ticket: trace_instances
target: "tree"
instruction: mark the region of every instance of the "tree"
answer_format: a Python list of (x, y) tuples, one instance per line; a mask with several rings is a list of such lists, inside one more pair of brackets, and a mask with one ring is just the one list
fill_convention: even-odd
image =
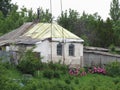
[(120, 20), (120, 9), (119, 0), (113, 0), (110, 6), (111, 7), (110, 10), (110, 15), (113, 21), (115, 22), (119, 20)]
[(96, 28), (96, 33), (98, 40), (96, 41), (97, 45), (98, 46), (103, 47), (107, 47), (112, 44), (114, 43), (114, 32), (112, 28), (112, 19), (111, 21), (108, 17), (106, 21), (100, 20), (96, 21), (98, 22)]
[[(51, 13), (50, 13), (48, 9), (47, 8), (45, 12), (41, 7), (39, 10), (39, 15), (38, 13), (39, 16), (36, 15), (36, 19), (39, 19), (40, 22), (46, 22), (50, 23), (53, 18)], [(40, 18), (37, 18), (38, 17)]]
[(13, 6), (13, 4), (11, 4), (11, 0), (0, 0), (0, 11), (2, 11), (3, 15), (6, 17), (11, 10), (11, 9)]
[(119, 0), (113, 0), (111, 4), (110, 15), (113, 21), (112, 26), (113, 31), (114, 29), (114, 36), (115, 36), (114, 40), (114, 44), (118, 46), (120, 45), (119, 42), (120, 44), (120, 7)]
[(78, 19), (76, 24), (74, 26), (74, 33), (79, 36), (83, 38), (85, 41), (85, 45), (91, 45), (96, 46), (97, 44), (98, 38), (96, 34), (97, 32), (96, 33), (97, 23), (101, 17), (96, 13), (92, 15), (90, 14), (86, 14), (84, 11), (82, 15), (79, 19)]
[(114, 43), (115, 38), (114, 37), (114, 32), (112, 26), (113, 23), (111, 22), (113, 21), (108, 18), (105, 22), (102, 18), (101, 20), (101, 17), (96, 13), (92, 14), (94, 15), (88, 14), (87, 15), (84, 11), (82, 15), (83, 16), (79, 16), (79, 13), (75, 12), (77, 11), (71, 10), (70, 10), (68, 15), (67, 11), (63, 12), (61, 16), (61, 17), (58, 18), (58, 23), (60, 24), (64, 27), (69, 30), (73, 33), (80, 37), (82, 37), (85, 41), (85, 45), (96, 46), (103, 47), (107, 47), (111, 44)]
[(115, 35), (114, 43), (115, 45), (120, 46), (120, 20), (119, 20), (115, 22), (113, 22), (113, 26), (112, 27), (114, 31), (114, 37)]
[(3, 14), (0, 10), (0, 36), (3, 34), (2, 31), (3, 30), (4, 18)]
[(59, 16), (57, 22), (62, 26), (72, 32), (74, 32), (74, 26), (76, 23), (78, 19), (79, 15), (80, 14), (76, 11), (71, 9), (69, 9), (69, 13), (68, 15), (67, 10), (64, 12), (62, 12), (60, 18)]

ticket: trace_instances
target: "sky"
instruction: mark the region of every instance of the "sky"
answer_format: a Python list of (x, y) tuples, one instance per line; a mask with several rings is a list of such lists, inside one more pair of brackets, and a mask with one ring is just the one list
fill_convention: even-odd
[[(111, 0), (61, 0), (62, 2), (62, 9), (63, 11), (68, 10), (71, 8), (71, 9), (76, 10), (81, 16), (83, 12), (84, 11), (89, 14), (93, 14), (97, 12), (99, 16), (100, 14), (101, 18), (105, 20), (107, 17), (111, 17), (109, 15), (110, 7), (110, 3), (113, 1)], [(23, 5), (24, 6), (29, 9), (32, 8), (34, 12), (35, 11), (36, 13), (37, 9), (37, 8), (42, 7), (44, 10), (49, 9), (50, 9), (50, 0), (12, 0), (12, 3), (16, 3), (19, 7), (20, 9)], [(56, 19), (61, 13), (61, 7), (60, 0), (51, 0), (52, 4), (52, 14)], [(120, 0), (119, 1), (120, 3)]]

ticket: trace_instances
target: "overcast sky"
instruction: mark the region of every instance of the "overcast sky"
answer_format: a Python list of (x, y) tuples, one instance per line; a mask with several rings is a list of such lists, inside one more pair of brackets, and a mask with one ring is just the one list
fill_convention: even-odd
[[(76, 11), (80, 13), (78, 14), (82, 14), (83, 10), (84, 11), (89, 14), (95, 14), (93, 13), (98, 12), (98, 16), (99, 15), (105, 20), (108, 16), (109, 18), (110, 3), (113, 1), (111, 0), (62, 0), (62, 9), (63, 11), (68, 10), (69, 10), (69, 8), (76, 10), (78, 10)], [(22, 7), (23, 5), (29, 9), (32, 8), (35, 12), (38, 7), (42, 7), (45, 11), (45, 9), (50, 9), (50, 0), (12, 0), (13, 3), (18, 3), (16, 4), (20, 6), (18, 7)], [(54, 17), (56, 17), (60, 15), (61, 11), (61, 7), (60, 0), (51, 0), (52, 2), (52, 13)], [(120, 3), (120, 0), (119, 1)]]

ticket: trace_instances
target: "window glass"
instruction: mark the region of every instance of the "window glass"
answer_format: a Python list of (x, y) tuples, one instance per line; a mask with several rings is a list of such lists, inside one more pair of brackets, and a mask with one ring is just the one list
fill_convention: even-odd
[(62, 55), (62, 44), (60, 43), (58, 44), (57, 45), (57, 55)]
[(73, 43), (72, 45), (71, 43), (69, 46), (69, 56), (74, 56), (74, 51), (75, 53), (74, 47)]

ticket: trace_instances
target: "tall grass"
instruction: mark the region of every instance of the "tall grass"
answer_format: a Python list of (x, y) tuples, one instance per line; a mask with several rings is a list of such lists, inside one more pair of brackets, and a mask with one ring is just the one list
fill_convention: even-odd
[[(33, 57), (31, 52), (29, 53), (28, 53), (25, 55), (29, 54), (30, 57), (25, 58), (27, 57), (21, 58), (24, 60), (22, 61), (27, 60), (27, 62), (23, 63), (25, 62), (20, 63), (19, 69), (12, 65), (7, 63), (0, 63), (0, 90), (119, 90), (120, 86), (120, 78), (118, 74), (115, 74), (118, 76), (116, 77), (111, 77), (106, 75), (93, 73), (95, 74), (88, 73), (84, 76), (79, 75), (81, 74), (73, 75), (69, 74), (69, 71), (68, 66), (57, 63), (50, 62), (46, 64), (47, 63), (37, 62), (39, 61), (34, 62), (34, 57)], [(115, 69), (113, 68), (119, 67), (119, 64), (114, 63), (116, 64), (108, 65), (109, 66), (108, 69), (111, 73), (111, 70), (116, 73)], [(23, 74), (27, 74), (30, 72), (31, 77), (28, 78), (23, 76)], [(27, 70), (32, 68), (32, 71), (30, 70), (31, 71)], [(29, 64), (29, 68), (28, 67), (28, 62)], [(25, 71), (21, 71), (24, 70), (25, 68)], [(120, 70), (118, 69), (117, 69), (118, 71)], [(83, 68), (82, 70), (84, 71)], [(25, 67), (22, 67), (23, 66)]]

